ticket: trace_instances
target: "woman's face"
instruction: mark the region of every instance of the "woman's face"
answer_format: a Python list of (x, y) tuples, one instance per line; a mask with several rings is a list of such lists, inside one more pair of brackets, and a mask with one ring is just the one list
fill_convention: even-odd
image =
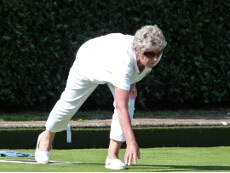
[(145, 66), (149, 68), (153, 68), (154, 66), (158, 61), (163, 52), (163, 50), (156, 49), (154, 50), (148, 49), (150, 50), (146, 50), (143, 54), (139, 53), (138, 53), (137, 57), (138, 55), (137, 60), (140, 62), (138, 62), (140, 66)]

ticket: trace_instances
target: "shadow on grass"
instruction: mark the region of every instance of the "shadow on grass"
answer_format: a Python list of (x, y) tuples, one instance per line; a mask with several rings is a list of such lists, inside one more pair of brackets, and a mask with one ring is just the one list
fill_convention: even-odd
[[(139, 164), (135, 165), (127, 166), (125, 170), (130, 170), (134, 171), (136, 170), (140, 170), (144, 172), (161, 172), (182, 171), (189, 172), (194, 171), (198, 172), (207, 171), (214, 171), (218, 172), (224, 171), (228, 171), (230, 170), (230, 166), (214, 166), (206, 165), (202, 166), (190, 165), (150, 165)], [(85, 163), (83, 164), (92, 165), (99, 165), (104, 166), (104, 164), (100, 163)]]
[[(147, 164), (135, 164), (137, 165), (126, 166), (128, 167), (124, 170), (131, 170), (135, 171), (136, 170), (140, 170), (144, 172), (146, 171), (149, 172), (162, 172), (181, 171), (187, 171), (185, 172), (195, 171), (199, 172), (206, 171), (214, 171), (218, 172), (224, 171), (228, 171), (230, 170), (230, 166), (225, 166), (205, 165), (161, 165), (157, 165), (151, 164), (153, 165)], [(88, 162), (89, 163), (83, 162), (74, 162), (56, 161), (52, 161), (47, 165), (86, 165), (90, 167), (91, 166), (96, 166), (96, 165), (104, 167), (104, 163)], [(12, 163), (21, 164), (33, 164), (40, 165), (34, 160), (0, 160), (0, 162)]]
[(141, 166), (141, 168), (144, 172), (144, 169), (148, 169), (148, 170), (152, 169), (154, 171), (158, 170), (167, 171), (228, 171), (230, 170), (230, 166), (214, 166), (206, 165), (202, 166), (190, 165), (150, 165), (139, 164), (131, 166), (134, 167), (138, 167), (139, 170)]

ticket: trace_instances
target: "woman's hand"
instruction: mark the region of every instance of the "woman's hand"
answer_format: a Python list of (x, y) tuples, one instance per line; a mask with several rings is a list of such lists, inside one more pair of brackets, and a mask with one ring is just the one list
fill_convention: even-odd
[(124, 160), (125, 164), (130, 165), (132, 164), (132, 160), (135, 165), (137, 162), (137, 158), (141, 159), (140, 158), (140, 151), (138, 146), (136, 142), (135, 141), (132, 143), (127, 143), (126, 151), (125, 153)]
[(137, 95), (137, 91), (135, 83), (130, 85), (130, 89), (129, 94), (131, 99), (136, 99)]

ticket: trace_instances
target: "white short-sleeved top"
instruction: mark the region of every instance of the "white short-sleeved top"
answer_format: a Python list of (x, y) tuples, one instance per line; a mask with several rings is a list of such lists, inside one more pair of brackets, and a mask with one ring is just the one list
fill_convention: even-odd
[[(78, 51), (75, 62), (74, 62), (76, 70), (86, 77), (88, 80), (99, 84), (110, 83), (115, 86), (122, 89), (129, 90), (131, 84), (138, 82), (150, 72), (152, 68), (145, 67), (145, 69), (140, 73), (137, 65), (136, 56), (132, 50), (131, 47), (133, 36), (129, 35), (125, 35), (117, 33), (110, 34), (92, 39), (83, 44)], [(160, 57), (158, 61), (159, 63)]]

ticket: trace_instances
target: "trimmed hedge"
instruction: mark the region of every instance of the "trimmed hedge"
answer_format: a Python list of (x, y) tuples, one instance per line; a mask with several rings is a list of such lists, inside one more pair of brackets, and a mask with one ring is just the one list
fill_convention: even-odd
[[(162, 29), (166, 37), (168, 44), (161, 62), (154, 69), (138, 86), (139, 94), (136, 107), (151, 109), (164, 102), (163, 107), (167, 107), (167, 103), (178, 104), (182, 103), (201, 104), (230, 102), (230, 12), (230, 2), (223, 0), (211, 0), (207, 1), (193, 0), (147, 0), (143, 1), (133, 0), (122, 1), (118, 0), (108, 1), (93, 0), (89, 1), (81, 0), (76, 1), (70, 0), (51, 1), (13, 0), (1, 0), (0, 5), (0, 18), (1, 22), (0, 29), (1, 38), (0, 57), (0, 110), (17, 110), (24, 108), (42, 110), (50, 110), (57, 100), (64, 89), (69, 69), (74, 61), (75, 55), (80, 45), (90, 38), (113, 32), (120, 32), (126, 34), (132, 34), (143, 25), (156, 24)], [(101, 109), (110, 108), (112, 97), (109, 90), (103, 88), (106, 86), (100, 86), (86, 102), (83, 108)]]
[[(140, 148), (165, 147), (200, 147), (223, 146), (230, 146), (230, 127), (216, 126), (200, 126), (192, 127), (162, 127), (140, 128), (134, 128), (134, 132), (138, 143)], [(53, 144), (54, 149), (68, 149), (103, 148), (107, 148), (109, 143), (109, 128), (102, 128), (92, 129), (88, 128), (84, 129), (84, 128), (77, 129), (73, 128), (72, 131), (72, 142), (67, 144), (66, 139), (66, 131), (61, 132), (57, 133)], [(36, 144), (37, 136), (41, 133), (42, 129), (29, 129), (0, 129), (0, 148), (5, 149), (31, 149), (35, 148)], [(125, 143), (124, 145), (121, 147), (125, 147)]]

